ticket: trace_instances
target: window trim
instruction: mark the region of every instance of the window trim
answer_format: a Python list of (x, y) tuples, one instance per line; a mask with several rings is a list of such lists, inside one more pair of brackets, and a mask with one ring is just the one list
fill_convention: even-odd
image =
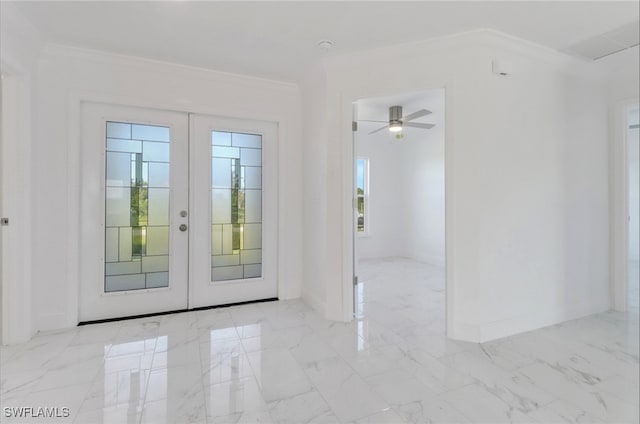
[[(355, 232), (360, 237), (367, 237), (371, 235), (371, 228), (370, 197), (370, 160), (368, 157), (358, 156), (356, 160), (356, 182), (355, 187), (356, 213), (357, 209), (358, 199), (362, 196), (364, 204), (364, 211), (363, 215), (364, 221), (364, 228), (362, 232), (358, 230), (357, 216), (356, 219)], [(364, 194), (360, 195), (357, 191), (358, 187), (358, 165), (360, 161), (363, 161), (363, 174)]]

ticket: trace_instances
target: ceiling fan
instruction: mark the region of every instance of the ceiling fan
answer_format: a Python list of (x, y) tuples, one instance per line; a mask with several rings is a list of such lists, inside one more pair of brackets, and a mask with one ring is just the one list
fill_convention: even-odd
[(399, 133), (404, 127), (427, 129), (433, 128), (436, 124), (421, 123), (409, 122), (411, 121), (424, 116), (431, 114), (432, 112), (426, 109), (421, 109), (405, 116), (402, 115), (403, 111), (402, 106), (391, 106), (389, 109), (389, 118), (388, 122), (384, 121), (368, 120), (359, 120), (366, 122), (373, 122), (386, 123), (388, 124), (371, 132), (368, 134), (373, 134), (388, 128), (390, 132)]

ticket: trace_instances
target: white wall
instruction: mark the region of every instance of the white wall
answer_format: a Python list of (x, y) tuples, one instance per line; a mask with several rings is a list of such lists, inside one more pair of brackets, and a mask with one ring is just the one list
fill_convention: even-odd
[(278, 274), (282, 289), (278, 296), (285, 299), (300, 296), (302, 215), (300, 162), (302, 147), (300, 141), (300, 97), (298, 88), (292, 84), (215, 72), (165, 63), (57, 46), (48, 46), (41, 60), (37, 80), (38, 127), (33, 152), (33, 175), (35, 204), (32, 228), (38, 239), (33, 252), (34, 309), (37, 329), (44, 330), (71, 326), (77, 322), (80, 255), (78, 227), (79, 195), (82, 182), (79, 164), (81, 144), (79, 137), (81, 101), (90, 100), (164, 109), (278, 122), (280, 143), (279, 154), (279, 244), (268, 247), (279, 250)]
[(2, 305), (0, 309), (2, 316), (2, 344), (10, 344), (28, 340), (35, 331), (32, 318), (32, 244), (32, 227), (34, 196), (32, 189), (32, 152), (33, 136), (36, 126), (35, 122), (34, 75), (42, 46), (40, 34), (17, 12), (12, 4), (4, 2), (0, 4), (0, 70), (2, 74), (2, 109), (0, 181), (2, 208), (0, 215), (10, 219), (9, 226), (0, 228), (2, 248)]
[(327, 177), (326, 170), (327, 155), (325, 142), (327, 135), (326, 84), (323, 67), (319, 66), (309, 70), (306, 74), (306, 79), (301, 83), (302, 105), (303, 153), (303, 165), (302, 176), (304, 189), (303, 194), (303, 261), (302, 298), (320, 312), (324, 313), (326, 305), (326, 292), (325, 269), (327, 249), (325, 232), (327, 207), (325, 183)]
[(393, 140), (388, 130), (370, 135), (361, 130), (357, 132), (355, 136), (357, 156), (367, 158), (369, 162), (369, 201), (366, 216), (369, 233), (356, 235), (357, 248), (356, 250), (358, 259), (367, 259), (405, 256), (405, 242), (407, 234), (407, 212), (409, 204), (405, 195), (404, 186), (405, 182), (403, 172), (403, 147), (401, 143)]
[[(325, 230), (327, 235), (327, 314), (334, 319), (347, 319), (352, 294), (349, 285), (349, 238), (345, 236), (344, 223), (348, 221), (349, 165), (349, 102), (356, 98), (446, 86), (446, 166), (447, 322), (449, 336), (472, 341), (485, 341), (601, 311), (609, 308), (608, 285), (607, 145), (606, 92), (599, 81), (582, 76), (574, 61), (547, 49), (486, 30), (465, 35), (331, 59), (326, 63), (328, 120), (326, 182), (328, 212)], [(490, 73), (493, 58), (512, 60), (515, 72), (507, 78)], [(584, 130), (577, 127), (586, 121), (590, 123)], [(579, 138), (582, 152), (574, 151)], [(337, 159), (329, 152), (341, 152)], [(571, 271), (577, 267), (590, 271)]]
[[(428, 115), (427, 121), (438, 124), (430, 130), (413, 132), (415, 138), (408, 138), (403, 145), (403, 186), (406, 204), (411, 206), (407, 209), (406, 223), (407, 229), (404, 245), (404, 256), (419, 261), (441, 266), (445, 266), (445, 116), (445, 95), (444, 90), (438, 90), (430, 96), (435, 99), (429, 103), (432, 114)], [(418, 109), (418, 102), (408, 106), (408, 111)]]
[[(607, 258), (609, 233), (608, 176), (608, 110), (606, 85), (595, 85), (576, 77), (567, 80), (565, 84), (567, 98), (564, 117), (567, 121), (565, 139), (563, 145), (563, 199), (564, 217), (561, 258), (564, 271), (563, 275), (562, 290), (556, 290), (556, 305), (547, 312), (562, 311), (567, 317), (576, 317), (610, 308), (609, 262)], [(588, 295), (580, 294), (581, 290), (587, 291)]]

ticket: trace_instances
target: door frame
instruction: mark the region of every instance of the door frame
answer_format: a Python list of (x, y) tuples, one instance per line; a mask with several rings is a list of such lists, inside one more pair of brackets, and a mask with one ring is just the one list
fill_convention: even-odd
[(629, 233), (628, 215), (629, 211), (628, 186), (628, 161), (627, 142), (628, 126), (627, 115), (629, 107), (639, 103), (639, 97), (618, 100), (611, 108), (610, 119), (612, 130), (610, 137), (609, 174), (610, 202), (610, 281), (611, 305), (612, 309), (623, 312), (627, 310), (628, 304), (627, 294), (628, 283), (629, 249), (628, 245)]
[[(342, 92), (340, 98), (340, 128), (339, 133), (342, 144), (341, 156), (342, 160), (342, 209), (341, 219), (342, 225), (341, 237), (342, 253), (342, 279), (340, 298), (341, 311), (329, 310), (329, 317), (340, 314), (343, 321), (353, 320), (354, 306), (353, 272), (355, 259), (353, 254), (354, 228), (353, 192), (355, 171), (354, 140), (352, 129), (353, 115), (352, 104), (362, 98), (383, 97), (403, 92), (420, 91), (434, 89), (444, 89), (445, 93), (445, 324), (447, 337), (459, 338), (454, 321), (455, 272), (454, 253), (454, 239), (455, 229), (453, 216), (455, 209), (454, 197), (450, 194), (454, 192), (453, 164), (454, 156), (452, 117), (454, 83), (450, 80), (433, 81), (422, 86), (410, 86), (379, 88), (366, 87)], [(332, 286), (327, 286), (328, 296), (335, 297), (337, 294)], [(329, 300), (326, 307), (331, 308)]]
[[(351, 260), (354, 272), (353, 297), (353, 318), (363, 318), (358, 313), (356, 294), (358, 282), (358, 257), (357, 240), (359, 236), (357, 230), (357, 212), (356, 189), (357, 161), (365, 157), (358, 155), (356, 133), (359, 129), (357, 124), (358, 116), (357, 101), (381, 97), (392, 96), (401, 93), (412, 93), (440, 89), (444, 91), (444, 123), (445, 127), (444, 138), (444, 145), (445, 149), (443, 161), (445, 178), (444, 183), (445, 189), (443, 206), (445, 210), (444, 218), (445, 232), (444, 248), (445, 288), (445, 323), (446, 335), (450, 334), (449, 325), (452, 321), (449, 315), (450, 308), (449, 303), (453, 298), (449, 295), (450, 278), (449, 263), (449, 248), (452, 244), (450, 240), (450, 235), (447, 231), (449, 223), (449, 218), (447, 209), (451, 208), (452, 196), (447, 196), (447, 185), (451, 185), (451, 178), (448, 172), (448, 163), (451, 152), (448, 146), (449, 140), (448, 114), (450, 110), (448, 103), (450, 99), (449, 89), (446, 84), (439, 87), (407, 90), (398, 90), (384, 94), (372, 96), (362, 96), (354, 100), (352, 111), (352, 136), (350, 141), (352, 150), (351, 165), (351, 178), (352, 214), (351, 231), (353, 243)], [(367, 185), (365, 193), (369, 191), (369, 163), (365, 171)], [(365, 222), (365, 237), (370, 235)]]

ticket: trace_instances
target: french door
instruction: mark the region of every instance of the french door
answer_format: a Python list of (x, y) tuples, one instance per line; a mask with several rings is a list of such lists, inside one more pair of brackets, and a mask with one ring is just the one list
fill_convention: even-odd
[(81, 211), (80, 322), (153, 313), (276, 297), (277, 177), (277, 127), (273, 124), (236, 119), (225, 119), (184, 113), (89, 103), (83, 105), (81, 191)]
[(276, 263), (277, 245), (277, 169), (274, 165), (277, 161), (277, 126), (272, 123), (196, 115), (192, 115), (190, 122), (194, 142), (191, 152), (191, 214), (193, 225), (199, 229), (190, 233), (190, 307), (200, 307), (277, 297)]

